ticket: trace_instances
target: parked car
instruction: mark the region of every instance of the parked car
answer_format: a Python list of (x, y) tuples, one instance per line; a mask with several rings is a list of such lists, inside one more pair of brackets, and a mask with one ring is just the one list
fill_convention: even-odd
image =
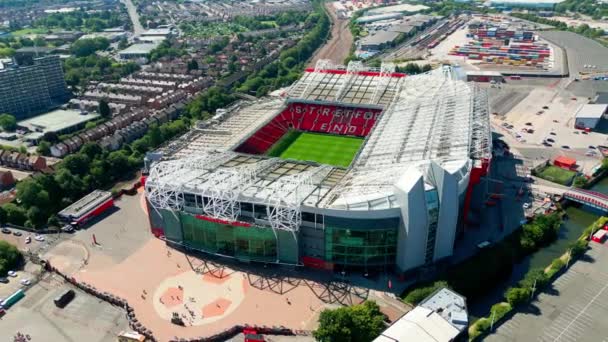
[(567, 145), (562, 145), (561, 147), (564, 149), (568, 149), (571, 148)]
[(34, 238), (35, 240), (40, 242), (45, 241), (45, 238), (44, 237), (40, 235), (36, 235)]
[(31, 237), (29, 236), (27, 236), (25, 240), (26, 245), (27, 244), (31, 243)]
[(588, 148), (594, 150), (597, 148), (595, 146), (591, 145), (587, 146), (590, 147)]
[(532, 126), (532, 123), (530, 122), (526, 122), (525, 125), (530, 126)]
[(27, 279), (21, 279), (20, 283), (23, 285), (27, 285), (25, 286), (31, 285), (31, 280)]
[(74, 228), (70, 225), (66, 225), (60, 229), (63, 230), (61, 231), (68, 233), (70, 233), (74, 231)]
[(11, 234), (11, 230), (7, 228), (2, 228), (2, 233), (7, 234)]
[(23, 234), (21, 232), (17, 231), (13, 231), (13, 235), (18, 236), (22, 236)]
[(544, 106), (543, 105), (542, 109), (546, 110), (550, 108), (548, 106)]
[(553, 135), (555, 136), (557, 134), (555, 132), (551, 132), (548, 134)]
[(531, 206), (531, 204), (529, 203), (524, 203), (523, 206), (524, 209), (529, 209)]
[(4, 283), (5, 284), (9, 283), (9, 279), (5, 277), (0, 277), (0, 283)]
[(551, 143), (555, 143), (555, 140), (551, 138), (547, 138), (546, 141)]
[(10, 270), (7, 272), (8, 276), (13, 277), (17, 277), (17, 272)]

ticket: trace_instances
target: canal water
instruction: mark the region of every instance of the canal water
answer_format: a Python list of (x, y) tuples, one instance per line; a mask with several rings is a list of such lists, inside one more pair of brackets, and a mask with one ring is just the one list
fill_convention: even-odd
[[(566, 210), (567, 218), (562, 225), (558, 239), (552, 244), (538, 251), (514, 266), (510, 279), (501, 286), (482, 298), (477, 300), (473, 303), (469, 303), (469, 311), (472, 316), (479, 317), (488, 315), (490, 306), (500, 301), (506, 289), (518, 283), (525, 275), (530, 270), (536, 268), (544, 268), (550, 264), (554, 259), (562, 255), (567, 248), (569, 244), (576, 240), (588, 226), (598, 219), (601, 213), (591, 208), (580, 206), (569, 206)], [(602, 180), (592, 187), (591, 190), (603, 193), (608, 195), (608, 177)]]

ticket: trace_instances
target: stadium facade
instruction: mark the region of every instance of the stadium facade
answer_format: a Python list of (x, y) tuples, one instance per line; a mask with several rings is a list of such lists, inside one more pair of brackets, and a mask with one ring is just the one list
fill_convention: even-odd
[[(487, 99), (484, 92), (473, 85), (457, 79), (449, 66), (422, 75), (408, 76), (394, 72), (394, 65), (384, 64), (379, 70), (366, 68), (358, 62), (351, 62), (347, 69), (321, 60), (314, 69), (309, 69), (282, 97), (262, 100), (245, 105), (234, 105), (154, 154), (145, 185), (151, 231), (172, 245), (241, 260), (306, 266), (330, 270), (357, 269), (392, 269), (398, 272), (406, 272), (451, 256), (459, 223), (468, 213), (472, 188), (487, 171), (491, 156), (491, 140)], [(269, 157), (265, 153), (291, 130), (363, 137), (364, 142), (349, 167), (345, 168), (305, 161)]]

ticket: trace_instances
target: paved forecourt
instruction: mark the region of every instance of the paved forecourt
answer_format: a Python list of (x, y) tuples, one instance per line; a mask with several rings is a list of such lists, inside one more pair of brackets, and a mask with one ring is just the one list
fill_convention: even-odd
[(596, 243), (591, 243), (591, 248), (587, 253), (586, 257), (572, 265), (569, 270), (558, 278), (553, 284), (553, 288), (539, 295), (536, 301), (497, 328), (496, 332), (485, 339), (487, 341), (512, 341), (595, 342), (608, 340), (608, 245), (600, 245)]
[(324, 164), (344, 167), (348, 167), (360, 148), (364, 140), (362, 138), (314, 133), (306, 133), (302, 133), (280, 156), (282, 159), (292, 159), (306, 161), (313, 161)]

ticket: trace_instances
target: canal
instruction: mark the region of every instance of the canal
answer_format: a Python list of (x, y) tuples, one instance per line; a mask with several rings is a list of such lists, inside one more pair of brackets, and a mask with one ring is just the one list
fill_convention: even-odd
[[(554, 259), (562, 255), (569, 245), (578, 238), (587, 227), (600, 217), (601, 212), (587, 207), (572, 205), (566, 208), (567, 218), (562, 225), (558, 239), (552, 244), (540, 250), (526, 258), (521, 262), (515, 265), (509, 280), (485, 296), (469, 304), (469, 310), (471, 314), (476, 317), (486, 316), (489, 312), (490, 306), (502, 300), (505, 290), (519, 282), (529, 270), (536, 268), (544, 268), (550, 264)], [(590, 190), (600, 192), (608, 195), (608, 176), (596, 184)]]

